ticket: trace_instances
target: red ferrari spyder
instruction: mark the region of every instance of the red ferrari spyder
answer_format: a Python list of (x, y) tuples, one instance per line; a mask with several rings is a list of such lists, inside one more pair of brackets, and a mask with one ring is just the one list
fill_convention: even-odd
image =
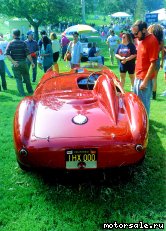
[(91, 68), (84, 68), (72, 69), (70, 72), (60, 73), (50, 70), (44, 74), (33, 95), (25, 97), (19, 104), (16, 111), (14, 121), (14, 141), (17, 160), (22, 169), (33, 168), (47, 168), (72, 170), (101, 169), (130, 165), (137, 163), (144, 158), (148, 139), (148, 120), (146, 111), (143, 104), (135, 94), (131, 92), (124, 92), (118, 79), (112, 71), (105, 67), (95, 69)]

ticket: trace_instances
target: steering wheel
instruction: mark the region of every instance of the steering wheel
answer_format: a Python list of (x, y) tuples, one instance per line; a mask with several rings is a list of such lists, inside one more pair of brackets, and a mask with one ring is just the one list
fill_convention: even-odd
[[(89, 88), (89, 84), (95, 84), (96, 79), (97, 81), (98, 75), (97, 77), (93, 75), (95, 74), (98, 72), (93, 72), (88, 76), (87, 81), (87, 89), (90, 90)], [(93, 80), (91, 77), (93, 76)]]

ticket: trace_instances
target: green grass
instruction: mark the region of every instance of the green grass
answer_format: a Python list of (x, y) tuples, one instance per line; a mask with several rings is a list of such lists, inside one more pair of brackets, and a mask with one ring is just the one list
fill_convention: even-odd
[[(57, 174), (54, 172), (47, 173), (39, 172), (23, 172), (18, 166), (16, 161), (12, 135), (13, 131), (13, 119), (16, 108), (22, 98), (18, 96), (15, 80), (7, 78), (8, 88), (8, 92), (0, 92), (0, 142), (1, 146), (0, 150), (0, 188), (0, 230), (5, 231), (97, 231), (102, 230), (102, 223), (106, 222), (110, 223), (115, 221), (120, 222), (130, 222), (130, 223), (142, 221), (148, 223), (164, 222), (166, 198), (165, 195), (165, 168), (166, 138), (165, 134), (166, 128), (166, 118), (165, 114), (166, 110), (165, 104), (166, 100), (159, 95), (165, 90), (164, 75), (163, 71), (161, 70), (158, 77), (158, 82), (157, 101), (151, 101), (150, 125), (149, 134), (149, 142), (147, 150), (146, 158), (142, 165), (135, 168), (133, 173), (126, 177), (122, 174), (114, 172), (107, 175), (107, 179), (104, 181), (101, 173), (85, 174), (86, 175), (76, 174)], [(98, 45), (106, 59), (106, 66), (110, 67), (110, 63), (108, 55), (108, 50), (106, 45), (97, 40)], [(59, 61), (61, 71), (67, 70), (66, 63)], [(127, 76), (125, 88), (128, 92), (130, 88), (129, 78)], [(116, 64), (112, 69), (118, 75), (120, 75)], [(43, 73), (40, 69), (38, 75), (37, 81), (39, 81)], [(36, 84), (32, 84), (35, 90)]]

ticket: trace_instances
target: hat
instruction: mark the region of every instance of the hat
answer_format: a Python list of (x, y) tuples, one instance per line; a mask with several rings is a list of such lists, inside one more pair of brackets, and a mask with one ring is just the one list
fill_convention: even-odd
[(28, 31), (27, 34), (27, 36), (32, 35), (35, 33), (32, 31)]

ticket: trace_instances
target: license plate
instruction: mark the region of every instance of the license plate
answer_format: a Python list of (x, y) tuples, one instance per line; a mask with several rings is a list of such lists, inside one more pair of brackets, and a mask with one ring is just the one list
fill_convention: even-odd
[(69, 169), (88, 168), (92, 169), (93, 168), (97, 168), (97, 149), (75, 149), (73, 150), (69, 149), (71, 150), (66, 150), (65, 153), (66, 168)]

